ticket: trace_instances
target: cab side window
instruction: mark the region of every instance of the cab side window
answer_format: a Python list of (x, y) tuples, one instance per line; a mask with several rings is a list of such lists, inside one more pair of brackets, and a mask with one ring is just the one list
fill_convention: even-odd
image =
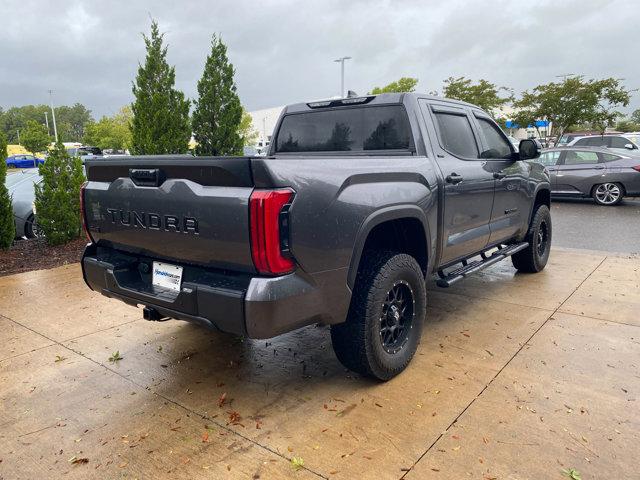
[(466, 158), (478, 158), (479, 154), (479, 150), (467, 115), (463, 113), (459, 114), (446, 112), (434, 111), (441, 146), (448, 152), (456, 156)]
[(596, 152), (586, 151), (567, 151), (564, 162), (565, 165), (574, 165), (591, 164), (595, 164), (599, 163), (598, 156)]
[(510, 143), (499, 130), (499, 129), (494, 123), (487, 119), (477, 117), (481, 137), (486, 150), (480, 153), (479, 158), (488, 159), (503, 159), (510, 158), (512, 154), (512, 149)]
[(553, 151), (551, 152), (546, 152), (541, 154), (539, 158), (534, 161), (548, 167), (549, 166), (555, 166), (557, 163), (560, 156), (561, 151)]

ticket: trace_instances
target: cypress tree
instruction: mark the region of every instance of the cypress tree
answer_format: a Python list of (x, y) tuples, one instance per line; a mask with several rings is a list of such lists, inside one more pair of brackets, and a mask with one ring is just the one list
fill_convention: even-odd
[(11, 198), (5, 185), (7, 168), (6, 164), (7, 150), (7, 139), (3, 132), (0, 132), (0, 249), (7, 249), (12, 245), (15, 235), (15, 226)]
[(45, 162), (39, 166), (39, 172), (42, 177), (42, 182), (35, 185), (35, 205), (38, 224), (42, 229), (48, 243), (52, 245), (62, 244), (79, 236), (81, 227), (79, 196), (80, 188), (85, 179), (82, 167), (82, 160), (78, 157), (71, 158), (60, 141), (53, 148)]
[(235, 71), (227, 56), (227, 47), (214, 33), (211, 44), (211, 51), (206, 60), (203, 74), (197, 85), (199, 98), (195, 103), (195, 109), (193, 115), (193, 127), (194, 137), (197, 143), (196, 150), (196, 155), (241, 155), (244, 143), (240, 130), (243, 110), (236, 89), (234, 78)]
[(166, 59), (167, 47), (162, 45), (164, 34), (160, 34), (156, 20), (151, 23), (151, 37), (143, 36), (146, 47), (146, 57), (144, 65), (139, 65), (138, 73), (132, 88), (135, 99), (132, 108), (134, 116), (131, 124), (132, 136), (132, 153), (139, 155), (146, 154), (167, 154), (186, 153), (191, 136), (191, 127), (189, 119), (189, 100), (184, 98), (184, 93), (175, 89), (175, 68), (169, 66)]

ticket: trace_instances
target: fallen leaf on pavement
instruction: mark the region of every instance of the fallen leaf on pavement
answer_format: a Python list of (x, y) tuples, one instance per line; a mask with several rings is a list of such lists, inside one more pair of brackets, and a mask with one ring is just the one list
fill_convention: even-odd
[(581, 480), (581, 474), (576, 470), (572, 468), (568, 469), (566, 469), (562, 470), (563, 475), (564, 475), (572, 480)]
[(290, 462), (293, 469), (297, 471), (303, 468), (304, 466), (304, 460), (300, 457), (293, 457)]

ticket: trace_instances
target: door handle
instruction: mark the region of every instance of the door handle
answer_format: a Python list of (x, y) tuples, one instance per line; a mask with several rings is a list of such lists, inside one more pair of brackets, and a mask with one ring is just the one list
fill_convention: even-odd
[(445, 178), (446, 182), (449, 183), (453, 184), (457, 184), (463, 181), (463, 177), (454, 172), (453, 172)]
[(507, 175), (505, 173), (501, 172), (494, 172), (493, 174), (493, 178), (496, 179), (502, 179), (506, 177)]
[(601, 170), (605, 168), (604, 166), (597, 166), (593, 167), (594, 169)]

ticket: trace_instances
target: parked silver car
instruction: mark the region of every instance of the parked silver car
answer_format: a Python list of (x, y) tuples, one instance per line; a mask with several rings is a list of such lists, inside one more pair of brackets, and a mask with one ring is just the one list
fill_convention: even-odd
[(626, 154), (606, 148), (584, 147), (563, 147), (545, 150), (539, 158), (533, 161), (544, 165), (549, 172), (551, 181), (551, 195), (557, 197), (592, 197), (599, 205), (617, 205), (624, 196), (640, 196), (640, 157)]
[(33, 211), (33, 204), (35, 197), (34, 185), (42, 180), (37, 169), (25, 169), (25, 170), (7, 175), (5, 184), (12, 199), (12, 203), (16, 229), (16, 238), (24, 237), (33, 238), (41, 236), (42, 234), (35, 221), (35, 215)]
[(568, 143), (567, 146), (584, 147), (604, 147), (615, 150), (624, 151), (628, 151), (635, 150), (637, 153), (640, 147), (629, 138), (623, 135), (610, 135), (601, 135), (581, 136), (577, 137)]

